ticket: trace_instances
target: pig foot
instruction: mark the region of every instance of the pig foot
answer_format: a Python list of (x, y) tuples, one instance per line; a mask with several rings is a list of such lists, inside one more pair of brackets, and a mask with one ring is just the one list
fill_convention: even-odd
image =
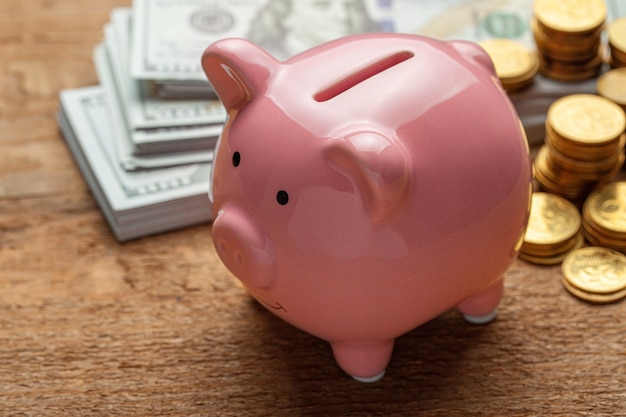
[(497, 309), (494, 309), (493, 311), (485, 315), (479, 315), (481, 316), (475, 315), (463, 314), (464, 319), (468, 322), (472, 324), (486, 324), (494, 320), (497, 315)]
[(386, 367), (390, 360), (394, 344), (394, 340), (388, 341), (365, 341), (337, 342), (331, 343), (332, 349), (336, 360), (340, 367), (357, 381), (366, 383), (375, 382), (381, 379), (385, 373)]
[(370, 383), (379, 381), (384, 376), (385, 372), (385, 370), (384, 370), (378, 374), (368, 378), (366, 377), (360, 377), (353, 375), (351, 375), (356, 381), (364, 383)]
[(485, 324), (491, 322), (496, 316), (498, 306), (502, 297), (503, 289), (503, 279), (500, 279), (493, 284), (485, 291), (469, 298), (465, 300), (456, 307), (459, 312), (463, 314), (465, 320), (473, 324)]

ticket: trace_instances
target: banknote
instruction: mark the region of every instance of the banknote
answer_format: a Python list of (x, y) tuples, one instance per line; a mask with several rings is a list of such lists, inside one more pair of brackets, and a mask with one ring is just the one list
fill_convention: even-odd
[[(166, 146), (169, 150), (172, 141), (176, 142), (183, 135), (190, 141), (194, 140), (204, 149), (195, 151), (161, 152), (148, 154), (137, 152), (137, 148), (130, 138), (130, 134), (120, 103), (119, 95), (117, 91), (106, 51), (103, 44), (99, 44), (94, 50), (94, 62), (100, 83), (103, 88), (109, 114), (109, 120), (112, 126), (114, 143), (117, 154), (117, 158), (124, 169), (129, 170), (152, 168), (211, 161), (213, 157), (215, 143), (221, 130), (221, 126), (170, 128), (166, 129), (148, 130), (143, 131), (145, 135), (156, 135), (159, 139), (163, 139), (164, 134), (169, 135), (170, 142)], [(155, 144), (157, 138), (151, 138), (148, 142)]]
[[(445, 40), (457, 39), (478, 42), (492, 38), (504, 38), (516, 40), (534, 49), (535, 45), (529, 23), (532, 17), (534, 0), (391, 0), (393, 4), (393, 31), (418, 34)], [(606, 0), (608, 12), (607, 17), (608, 22), (622, 16), (626, 15), (626, 2), (622, 0)]]
[[(153, 81), (161, 93), (171, 87), (170, 95), (175, 96), (177, 91), (194, 91), (189, 82), (202, 85), (206, 82), (199, 60), (203, 50), (212, 42), (224, 37), (245, 37), (260, 45), (279, 59), (284, 59), (296, 53), (328, 40), (352, 33), (376, 31), (420, 34), (444, 40), (458, 39), (476, 41), (497, 37), (513, 39), (535, 48), (529, 23), (532, 16), (533, 0), (357, 0), (350, 2), (352, 15), (345, 27), (332, 17), (338, 14), (344, 2), (293, 2), (282, 0), (225, 0), (218, 2), (207, 0), (134, 0), (131, 48), (131, 74), (135, 78)], [(608, 21), (626, 14), (626, 2), (622, 0), (607, 0)], [(316, 4), (315, 8), (308, 8), (310, 4)]]
[(211, 171), (211, 163), (193, 164), (169, 168), (129, 172), (121, 169), (113, 144), (114, 133), (110, 128), (105, 94), (101, 85), (81, 88), (64, 90), (60, 93), (59, 125), (68, 145), (102, 212), (118, 240), (123, 241), (212, 220), (212, 210), (207, 195)]
[(528, 46), (532, 46), (532, 37), (528, 23), (532, 15), (533, 0), (393, 0), (395, 31), (422, 35), (444, 40), (467, 40), (476, 42), (495, 37), (512, 39), (523, 43)]
[[(281, 60), (325, 41), (350, 34), (371, 31), (391, 31), (383, 25), (389, 20), (392, 2), (388, 0), (352, 0), (346, 12), (346, 1), (306, 2), (290, 2), (271, 0), (223, 0), (218, 2), (209, 0), (133, 0), (132, 73), (134, 78), (152, 80), (189, 80), (199, 82), (207, 82), (199, 62), (204, 49), (212, 42), (227, 37), (244, 37), (260, 45)], [(345, 13), (350, 13), (350, 19), (337, 19), (333, 17)]]
[(114, 76), (120, 97), (122, 109), (127, 116), (129, 128), (132, 134), (135, 130), (144, 129), (164, 128), (176, 126), (193, 126), (223, 124), (226, 118), (226, 112), (218, 99), (200, 100), (162, 100), (155, 98), (146, 82), (132, 78), (130, 74), (130, 46), (132, 18), (130, 7), (123, 7), (112, 10), (110, 23), (104, 27), (104, 40)]
[(616, 19), (621, 17), (626, 16), (626, 3), (622, 0), (605, 0), (608, 10), (608, 18), (607, 16), (609, 22)]

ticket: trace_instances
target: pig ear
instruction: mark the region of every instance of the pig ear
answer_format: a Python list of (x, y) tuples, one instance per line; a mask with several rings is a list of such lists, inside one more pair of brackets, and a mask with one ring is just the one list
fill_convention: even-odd
[(278, 61), (262, 49), (247, 40), (235, 38), (230, 38), (215, 42), (204, 51), (201, 61), (203, 69), (209, 81), (227, 110), (238, 109), (242, 107), (256, 95), (262, 94), (265, 90), (269, 76), (278, 66)]
[(378, 133), (370, 132), (361, 132), (339, 139), (331, 140), (325, 150), (327, 158), (336, 169), (351, 179), (356, 185), (359, 190), (365, 206), (373, 223), (379, 223), (400, 209), (409, 198), (409, 165), (407, 156), (401, 145)]
[(474, 63), (474, 64), (485, 68), (490, 71), (495, 75), (495, 68), (491, 59), (484, 49), (477, 44), (472, 42), (466, 41), (450, 41), (455, 50), (461, 54), (467, 61)]

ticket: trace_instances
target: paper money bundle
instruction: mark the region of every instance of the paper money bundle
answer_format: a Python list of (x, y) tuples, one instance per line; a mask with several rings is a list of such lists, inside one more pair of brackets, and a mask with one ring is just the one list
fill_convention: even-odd
[[(534, 0), (419, 0), (357, 0), (350, 10), (336, 11), (342, 2), (320, 2), (315, 10), (308, 9), (310, 2), (294, 2), (285, 10), (283, 0), (226, 0), (217, 2), (202, 0), (133, 0), (132, 8), (117, 8), (112, 11), (110, 20), (103, 29), (103, 42), (94, 50), (94, 62), (101, 86), (63, 91), (60, 96), (59, 124), (73, 154), (117, 239), (123, 241), (211, 220), (212, 213), (207, 194), (214, 148), (226, 118), (225, 112), (204, 75), (200, 63), (201, 54), (210, 43), (224, 37), (244, 37), (256, 43), (281, 60), (328, 40), (354, 33), (384, 31), (423, 35), (444, 40), (466, 40), (478, 42), (494, 38), (504, 38), (517, 41), (534, 51), (535, 46), (530, 26)], [(554, 100), (566, 94), (595, 92), (595, 80), (579, 83), (560, 83), (538, 75), (530, 87), (509, 95), (524, 125), (531, 145), (542, 144), (547, 109)], [(608, 10), (609, 21), (626, 13), (613, 1)], [(351, 13), (350, 19), (336, 19), (344, 13)], [(307, 38), (298, 38), (298, 33), (307, 33)]]
[(115, 236), (120, 242), (211, 220), (212, 212), (207, 196), (208, 182), (212, 165), (208, 162), (197, 163), (145, 170), (125, 170), (120, 162), (116, 147), (114, 125), (110, 120), (107, 109), (107, 97), (101, 85), (62, 91), (60, 96), (61, 108), (59, 119), (60, 128), (75, 159)]
[(208, 184), (210, 177), (214, 148), (226, 118), (226, 113), (219, 100), (205, 90), (203, 98), (167, 100), (156, 97), (147, 81), (133, 77), (130, 66), (133, 13), (130, 8), (120, 8), (112, 10), (111, 21), (103, 28), (104, 40), (94, 51), (94, 63), (101, 86), (62, 91), (60, 97), (59, 124), (66, 140), (108, 223), (118, 240), (124, 241), (212, 220), (212, 211), (208, 197)]

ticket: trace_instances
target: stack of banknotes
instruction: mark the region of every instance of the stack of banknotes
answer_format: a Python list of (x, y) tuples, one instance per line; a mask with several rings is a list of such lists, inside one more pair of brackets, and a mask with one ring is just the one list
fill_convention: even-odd
[[(225, 112), (202, 71), (200, 60), (203, 50), (212, 42), (225, 37), (244, 37), (260, 45), (281, 60), (323, 42), (353, 33), (381, 31), (424, 35), (445, 40), (459, 39), (479, 42), (488, 38), (507, 37), (535, 49), (529, 23), (532, 16), (533, 0), (347, 0), (323, 2), (301, 2), (293, 0), (287, 9), (284, 0), (227, 0), (216, 2), (201, 0), (133, 0), (132, 8), (115, 8), (103, 30), (103, 41), (94, 50), (94, 63), (101, 84), (60, 92), (59, 125), (76, 161), (117, 239), (124, 241), (212, 220), (212, 209), (207, 195), (214, 149), (226, 118)], [(595, 80), (578, 83), (560, 83), (537, 76), (533, 87), (510, 96), (527, 130), (531, 145), (542, 142), (546, 110), (555, 99), (567, 94), (595, 92)], [(607, 0), (609, 11), (608, 21), (626, 13), (626, 2)]]

